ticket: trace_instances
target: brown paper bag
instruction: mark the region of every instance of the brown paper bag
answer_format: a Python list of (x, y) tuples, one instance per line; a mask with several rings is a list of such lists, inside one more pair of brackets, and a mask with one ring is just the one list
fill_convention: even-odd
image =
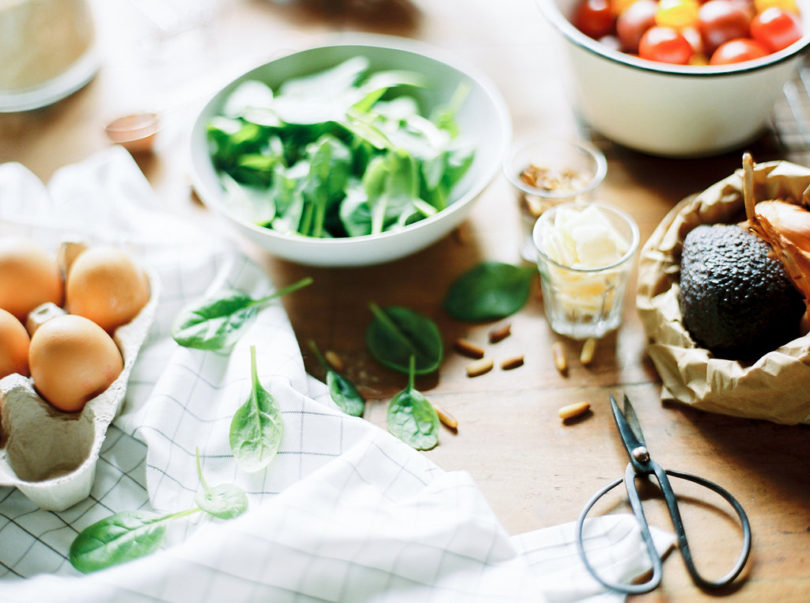
[[(763, 356), (752, 364), (717, 358), (705, 349), (697, 347), (682, 323), (678, 300), (681, 249), (686, 233), (702, 223), (735, 223), (745, 219), (742, 195), (743, 173), (741, 169), (701, 193), (684, 199), (668, 213), (642, 248), (639, 263), (637, 306), (648, 340), (648, 352), (663, 382), (662, 399), (678, 401), (706, 411), (735, 416), (762, 419), (785, 424), (810, 423), (810, 334), (798, 338)], [(810, 169), (783, 161), (758, 164), (754, 168), (755, 199), (762, 200), (778, 198), (800, 200), (810, 207)]]

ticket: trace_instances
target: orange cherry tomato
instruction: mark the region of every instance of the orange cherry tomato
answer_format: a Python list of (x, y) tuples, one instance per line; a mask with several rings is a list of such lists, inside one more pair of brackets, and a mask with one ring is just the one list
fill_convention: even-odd
[(611, 9), (610, 4), (608, 0), (585, 0), (578, 5), (574, 17), (573, 22), (576, 27), (585, 34), (597, 40), (611, 32), (615, 21), (615, 16)]
[(701, 6), (698, 15), (698, 27), (707, 53), (711, 53), (724, 42), (737, 38), (749, 37), (750, 14), (743, 8), (741, 4), (730, 0), (710, 0)]
[(688, 63), (693, 53), (692, 47), (686, 38), (677, 30), (667, 27), (656, 26), (646, 30), (639, 43), (639, 57), (646, 59), (659, 62), (684, 65)]
[(772, 52), (781, 50), (792, 44), (801, 38), (803, 34), (801, 24), (797, 16), (791, 12), (775, 7), (771, 7), (760, 13), (752, 20), (750, 28), (752, 38), (759, 42)]
[(726, 42), (716, 49), (711, 56), (709, 63), (711, 65), (724, 65), (738, 63), (763, 57), (768, 55), (769, 51), (761, 44), (753, 39), (743, 38), (738, 38)]

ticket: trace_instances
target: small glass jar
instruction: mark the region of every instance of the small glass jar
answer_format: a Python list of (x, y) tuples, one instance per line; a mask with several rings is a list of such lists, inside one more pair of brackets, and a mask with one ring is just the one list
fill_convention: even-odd
[(540, 273), (544, 308), (549, 325), (556, 333), (576, 339), (599, 338), (608, 332), (617, 329), (621, 323), (627, 282), (640, 241), (639, 229), (632, 217), (617, 208), (598, 203), (573, 202), (558, 205), (545, 212), (536, 222), (533, 233), (537, 265)]
[(515, 189), (520, 210), (521, 229), (520, 252), (523, 259), (530, 262), (536, 262), (536, 249), (532, 240), (532, 230), (537, 219), (548, 209), (558, 204), (576, 201), (591, 201), (594, 192), (604, 179), (607, 172), (607, 163), (604, 154), (591, 144), (581, 140), (549, 137), (539, 137), (518, 143), (504, 161), (503, 168), (505, 175)]

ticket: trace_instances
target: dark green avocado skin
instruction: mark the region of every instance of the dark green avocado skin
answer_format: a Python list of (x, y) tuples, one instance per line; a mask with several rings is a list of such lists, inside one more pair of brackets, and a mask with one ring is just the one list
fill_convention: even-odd
[(708, 349), (717, 357), (738, 360), (753, 360), (798, 336), (800, 321), (805, 309), (803, 298), (790, 279), (780, 261), (774, 257), (770, 246), (756, 235), (737, 225), (701, 225), (689, 232), (685, 239), (682, 253), (679, 302), (684, 325), (697, 344)]

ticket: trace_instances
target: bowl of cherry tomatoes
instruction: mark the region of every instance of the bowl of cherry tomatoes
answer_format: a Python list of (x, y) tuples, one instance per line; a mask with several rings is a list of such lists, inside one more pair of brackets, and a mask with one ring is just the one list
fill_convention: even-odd
[(546, 18), (560, 34), (569, 58), (573, 98), (579, 113), (597, 131), (620, 144), (650, 154), (673, 157), (694, 157), (718, 154), (740, 148), (763, 133), (785, 82), (792, 77), (810, 41), (810, 0), (593, 0), (536, 0)]

